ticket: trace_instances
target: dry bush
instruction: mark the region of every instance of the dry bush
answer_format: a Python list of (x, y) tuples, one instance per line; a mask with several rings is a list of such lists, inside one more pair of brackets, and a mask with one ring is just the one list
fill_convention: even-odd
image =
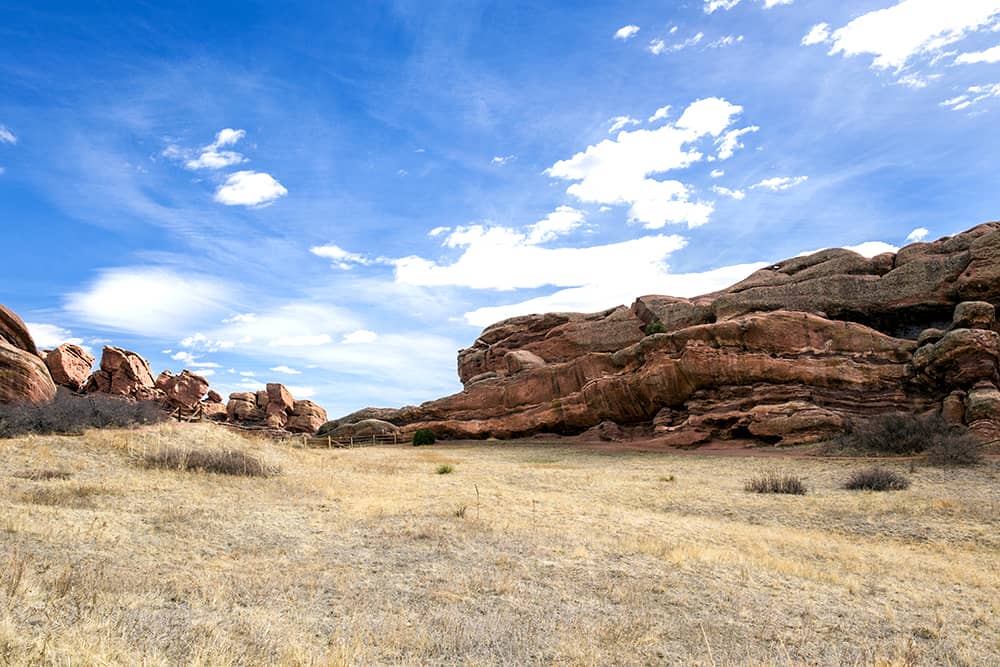
[(850, 421), (846, 423), (844, 433), (830, 442), (824, 450), (825, 455), (903, 456), (919, 454), (934, 449), (946, 452), (966, 451), (976, 442), (965, 427), (951, 424), (938, 415), (920, 417), (911, 414), (896, 413), (881, 415), (860, 423)]
[(767, 493), (805, 495), (807, 491), (806, 486), (800, 478), (794, 475), (769, 472), (749, 478), (744, 484), (744, 491), (758, 493)]
[(81, 396), (61, 387), (53, 400), (43, 404), (15, 403), (0, 405), (0, 438), (10, 438), (29, 433), (42, 434), (78, 434), (89, 428), (112, 428), (155, 423), (167, 417), (158, 404), (152, 401), (134, 401), (129, 399), (98, 394)]
[(107, 489), (100, 485), (72, 483), (68, 485), (56, 485), (32, 486), (22, 490), (18, 493), (17, 497), (21, 502), (39, 505), (77, 507), (89, 507), (93, 497), (107, 493)]
[(143, 453), (140, 461), (145, 467), (186, 471), (194, 471), (237, 476), (256, 477), (269, 477), (280, 473), (280, 468), (264, 461), (255, 455), (239, 449), (219, 448), (187, 448), (176, 446), (170, 446)]
[(927, 460), (930, 464), (939, 466), (968, 465), (975, 465), (983, 462), (983, 453), (979, 442), (970, 433), (960, 433), (937, 440), (927, 448), (926, 453)]
[(868, 490), (875, 491), (902, 490), (908, 488), (910, 484), (909, 480), (899, 473), (880, 466), (873, 466), (868, 468), (854, 472), (845, 483), (844, 488), (850, 490)]

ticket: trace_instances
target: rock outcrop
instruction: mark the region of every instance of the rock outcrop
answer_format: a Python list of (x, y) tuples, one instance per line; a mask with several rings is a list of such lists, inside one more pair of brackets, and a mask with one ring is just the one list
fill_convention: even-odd
[(178, 376), (167, 370), (163, 371), (157, 378), (155, 382), (155, 387), (163, 393), (163, 400), (168, 408), (173, 408), (188, 412), (193, 412), (203, 403), (203, 398), (208, 391), (210, 386), (208, 380), (203, 377), (185, 369)]
[(244, 426), (286, 430), (291, 432), (314, 433), (327, 421), (327, 414), (323, 408), (309, 400), (296, 400), (284, 385), (277, 383), (268, 383), (265, 390), (254, 392), (238, 392), (230, 394), (229, 401), (226, 408), (228, 422)]
[(45, 353), (44, 359), (54, 382), (58, 385), (77, 391), (82, 389), (91, 373), (95, 357), (76, 344), (64, 343), (58, 347)]
[(591, 435), (613, 439), (621, 435), (611, 424), (646, 429), (650, 435), (679, 446), (691, 446), (715, 438), (747, 438), (785, 444), (816, 441), (839, 432), (845, 419), (887, 412), (938, 412), (985, 435), (1000, 427), (1000, 336), (994, 307), (1000, 302), (1000, 223), (987, 223), (955, 236), (905, 247), (897, 253), (865, 258), (849, 250), (833, 249), (779, 262), (718, 293), (690, 299), (654, 295), (639, 297), (630, 308), (618, 307), (594, 314), (557, 313), (513, 318), (487, 327), (471, 347), (459, 352), (458, 373), (466, 389), (456, 395), (397, 410), (367, 409), (336, 421), (337, 428), (375, 417), (409, 431), (427, 427), (444, 437), (512, 437), (544, 432), (574, 434), (593, 429)]
[(0, 304), (0, 402), (29, 402), (38, 403), (51, 400), (55, 397), (56, 386), (27, 328), (19, 317), (4, 306)]
[(104, 346), (102, 353), (100, 368), (91, 375), (83, 388), (83, 392), (92, 393), (97, 392), (143, 400), (155, 400), (162, 397), (162, 392), (157, 389), (148, 361), (137, 353), (112, 346)]

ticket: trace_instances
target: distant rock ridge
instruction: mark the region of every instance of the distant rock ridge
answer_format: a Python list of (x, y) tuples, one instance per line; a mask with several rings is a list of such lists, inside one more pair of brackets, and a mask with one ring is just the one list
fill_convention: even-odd
[(465, 390), (452, 396), (401, 409), (369, 408), (341, 418), (325, 428), (341, 428), (366, 419), (377, 419), (405, 429), (430, 428), (440, 437), (517, 437), (543, 432), (577, 434), (599, 426), (603, 438), (615, 431), (611, 423), (637, 428), (670, 444), (689, 447), (713, 438), (749, 438), (785, 444), (815, 441), (837, 433), (847, 419), (887, 412), (939, 412), (954, 421), (966, 423), (984, 438), (1000, 430), (1000, 335), (995, 312), (1000, 300), (1000, 222), (990, 222), (953, 236), (868, 258), (844, 249), (831, 249), (778, 262), (721, 291), (690, 299), (657, 295), (641, 296), (628, 308), (620, 306), (597, 313), (549, 313), (511, 318), (487, 327), (472, 345), (458, 353), (458, 373)]

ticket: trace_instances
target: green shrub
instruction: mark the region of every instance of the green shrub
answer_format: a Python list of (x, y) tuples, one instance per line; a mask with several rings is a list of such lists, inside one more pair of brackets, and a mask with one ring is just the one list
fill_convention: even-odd
[(854, 472), (846, 482), (844, 488), (850, 490), (866, 490), (877, 491), (900, 490), (908, 488), (910, 484), (909, 480), (901, 474), (880, 466), (873, 466), (868, 468)]
[(782, 494), (805, 495), (807, 491), (806, 487), (800, 478), (790, 474), (780, 474), (771, 472), (749, 478), (744, 484), (744, 491), (758, 493), (771, 493)]
[(860, 423), (848, 422), (843, 433), (829, 443), (823, 453), (830, 454), (885, 456), (916, 455), (934, 449), (941, 452), (945, 460), (953, 453), (966, 452), (971, 448), (975, 448), (975, 441), (965, 427), (952, 425), (937, 414), (924, 417), (900, 413), (881, 415)]
[(643, 328), (644, 333), (646, 336), (668, 332), (666, 328), (659, 320), (655, 320)]
[(422, 429), (418, 429), (414, 434), (412, 444), (415, 446), (420, 446), (433, 444), (436, 442), (436, 438), (432, 430), (424, 428)]
[(453, 466), (447, 464), (439, 465), (435, 472), (438, 474), (451, 474), (454, 470)]
[(10, 438), (29, 433), (44, 434), (78, 434), (89, 428), (101, 428), (122, 427), (138, 424), (148, 424), (163, 420), (168, 417), (154, 401), (134, 401), (129, 399), (98, 394), (80, 396), (64, 388), (59, 388), (53, 400), (42, 404), (16, 403), (0, 405), (0, 438)]

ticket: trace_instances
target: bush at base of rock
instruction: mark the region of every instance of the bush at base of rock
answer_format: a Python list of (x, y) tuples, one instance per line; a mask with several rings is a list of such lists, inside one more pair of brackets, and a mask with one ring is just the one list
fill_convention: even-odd
[(167, 417), (155, 401), (134, 401), (122, 398), (99, 395), (81, 396), (61, 387), (52, 401), (38, 404), (22, 403), (0, 404), (0, 437), (9, 438), (29, 433), (42, 434), (71, 434), (80, 433), (89, 428), (125, 427), (134, 425), (155, 423)]
[(966, 440), (974, 442), (965, 427), (949, 423), (938, 415), (919, 417), (911, 414), (895, 413), (878, 416), (863, 422), (847, 422), (844, 433), (829, 443), (825, 451), (830, 454), (889, 456), (900, 456), (921, 454), (934, 447), (951, 447), (953, 443)]
[(429, 429), (418, 429), (414, 434), (412, 444), (415, 446), (421, 446), (434, 444), (437, 441), (433, 431)]

